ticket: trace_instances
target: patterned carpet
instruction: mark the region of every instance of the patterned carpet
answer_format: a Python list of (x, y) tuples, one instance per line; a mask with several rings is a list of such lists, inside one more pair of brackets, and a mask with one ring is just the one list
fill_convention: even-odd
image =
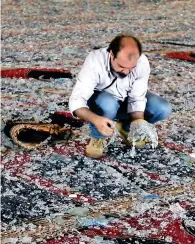
[[(117, 0), (87, 0), (50, 0), (46, 1), (30, 0), (2, 0), (2, 67), (7, 70), (2, 73), (1, 120), (1, 178), (2, 191), (1, 202), (1, 243), (38, 243), (55, 244), (74, 243), (107, 244), (134, 243), (163, 244), (167, 243), (188, 244), (195, 243), (195, 134), (195, 92), (194, 88), (195, 80), (194, 58), (195, 48), (195, 32), (194, 28), (195, 4), (193, 0), (184, 1), (168, 0)], [(3, 130), (7, 121), (12, 120), (43, 122), (51, 122), (48, 116), (56, 111), (68, 111), (68, 100), (78, 72), (88, 52), (98, 46), (107, 46), (114, 36), (122, 32), (127, 32), (139, 37), (143, 43), (144, 53), (148, 56), (151, 66), (150, 89), (168, 99), (174, 108), (170, 119), (156, 124), (159, 136), (159, 145), (156, 150), (149, 147), (136, 150), (136, 155), (132, 157), (129, 149), (118, 137), (110, 144), (101, 160), (88, 159), (83, 152), (89, 139), (89, 124), (85, 123), (80, 128), (66, 124), (65, 127), (73, 129), (75, 135), (68, 140), (47, 143), (34, 150), (28, 150), (20, 147), (4, 134)], [(16, 77), (15, 67), (37, 70), (67, 70), (70, 76), (54, 76), (50, 79), (44, 75), (35, 76), (23, 70)], [(181, 53), (188, 52), (184, 59), (180, 57)], [(177, 52), (172, 56), (165, 53)]]

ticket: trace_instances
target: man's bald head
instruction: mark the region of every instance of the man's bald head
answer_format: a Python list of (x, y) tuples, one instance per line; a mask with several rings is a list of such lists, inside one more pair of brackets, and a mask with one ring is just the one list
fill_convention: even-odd
[(120, 50), (126, 48), (131, 48), (131, 47), (138, 50), (139, 54), (139, 57), (142, 53), (142, 46), (140, 42), (136, 37), (129, 35), (125, 35), (121, 34), (121, 35), (116, 36), (111, 42), (108, 48), (108, 52), (112, 51), (114, 58), (116, 58)]

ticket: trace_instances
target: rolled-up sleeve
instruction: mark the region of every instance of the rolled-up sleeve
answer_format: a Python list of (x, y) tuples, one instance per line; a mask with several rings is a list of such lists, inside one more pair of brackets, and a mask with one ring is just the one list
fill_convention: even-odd
[(94, 54), (92, 51), (87, 57), (77, 77), (77, 80), (69, 100), (69, 108), (72, 114), (75, 110), (76, 110), (83, 107), (87, 107), (88, 108), (87, 104), (87, 100), (90, 98), (94, 91), (94, 89), (97, 85), (99, 81), (98, 77), (99, 79), (98, 73), (96, 69), (96, 66), (94, 58)]
[(136, 73), (136, 77), (134, 83), (133, 81), (132, 87), (128, 94), (128, 103), (127, 112), (130, 113), (138, 111), (142, 111), (144, 112), (146, 106), (147, 98), (146, 100), (146, 95), (148, 87), (148, 83), (150, 72), (150, 67), (149, 62), (146, 56), (145, 56), (141, 63), (137, 66)]

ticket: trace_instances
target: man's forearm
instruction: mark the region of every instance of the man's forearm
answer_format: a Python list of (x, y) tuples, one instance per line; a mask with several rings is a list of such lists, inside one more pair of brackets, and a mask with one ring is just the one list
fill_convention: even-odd
[(82, 108), (80, 108), (74, 111), (74, 114), (81, 119), (85, 120), (86, 121), (90, 122), (94, 124), (95, 120), (100, 116), (96, 114), (89, 110), (88, 108), (84, 107)]
[(140, 111), (135, 111), (137, 112), (133, 112), (129, 114), (130, 116), (130, 120), (133, 121), (139, 119), (144, 119), (144, 112)]

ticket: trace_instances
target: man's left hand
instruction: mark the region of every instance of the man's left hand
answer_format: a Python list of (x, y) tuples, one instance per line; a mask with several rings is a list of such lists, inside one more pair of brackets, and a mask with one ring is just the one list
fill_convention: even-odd
[(134, 145), (135, 145), (137, 141), (143, 141), (151, 143), (153, 148), (156, 148), (158, 144), (158, 136), (155, 127), (151, 124), (149, 124), (146, 120), (142, 119), (137, 119), (132, 122), (130, 126), (130, 132), (129, 130), (128, 140), (132, 141)]

